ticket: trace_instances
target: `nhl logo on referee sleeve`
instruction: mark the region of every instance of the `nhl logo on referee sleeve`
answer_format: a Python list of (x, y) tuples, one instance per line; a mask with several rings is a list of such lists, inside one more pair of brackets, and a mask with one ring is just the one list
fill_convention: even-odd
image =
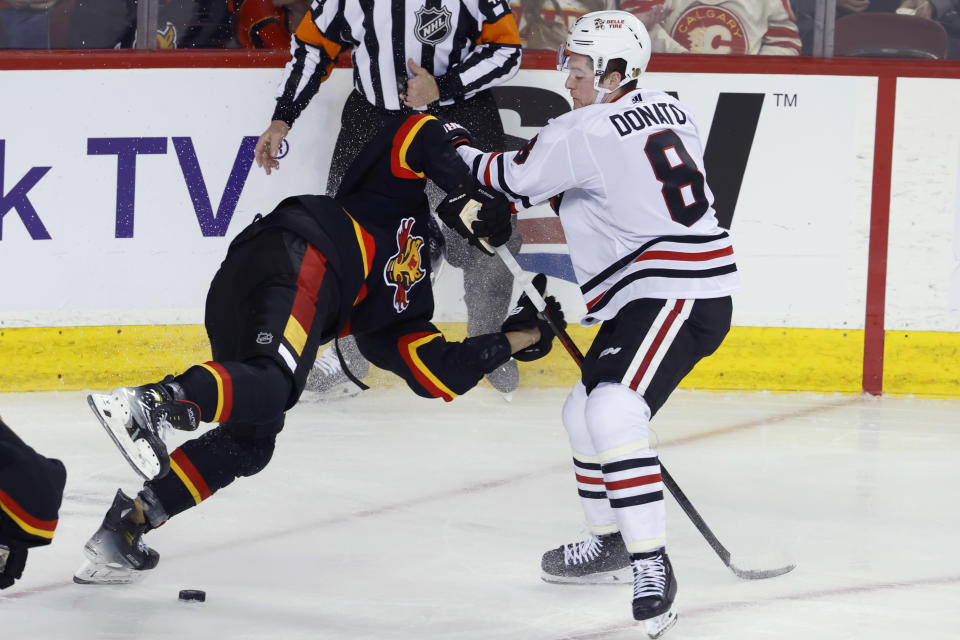
[(447, 37), (451, 31), (451, 12), (445, 8), (433, 8), (423, 7), (415, 13), (416, 21), (414, 31), (416, 38), (421, 42), (428, 45), (436, 45)]

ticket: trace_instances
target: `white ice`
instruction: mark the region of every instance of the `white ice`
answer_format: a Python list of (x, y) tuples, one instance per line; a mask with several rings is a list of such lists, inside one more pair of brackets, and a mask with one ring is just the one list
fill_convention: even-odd
[[(531, 640), (646, 638), (631, 619), (629, 586), (552, 586), (539, 580), (540, 553), (580, 535), (581, 520), (565, 434), (559, 423), (562, 390), (520, 390), (509, 405), (490, 389), (478, 389), (450, 404), (419, 399), (399, 388), (329, 404), (302, 404), (290, 413), (271, 464), (260, 475), (240, 480), (144, 538), (161, 553), (161, 564), (136, 586), (78, 586), (71, 581), (84, 542), (97, 527), (117, 487), (136, 492), (138, 480), (88, 410), (81, 393), (0, 395), (0, 414), (37, 450), (65, 461), (69, 475), (55, 543), (31, 553), (23, 581), (0, 593), (0, 639), (230, 638), (508, 639)], [(663, 462), (740, 564), (766, 566), (787, 558), (799, 564), (794, 572), (768, 581), (739, 581), (721, 562), (668, 497), (668, 548), (678, 576), (680, 620), (665, 639), (956, 639), (960, 633), (960, 400), (836, 396), (677, 392), (653, 422)], [(207, 603), (179, 603), (176, 593), (185, 587), (207, 591)]]

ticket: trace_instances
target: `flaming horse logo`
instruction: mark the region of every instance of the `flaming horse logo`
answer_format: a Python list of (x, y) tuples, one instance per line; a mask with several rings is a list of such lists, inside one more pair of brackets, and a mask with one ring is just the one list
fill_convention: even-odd
[(408, 295), (413, 286), (425, 277), (425, 272), (421, 267), (421, 251), (424, 241), (422, 237), (412, 235), (411, 231), (414, 224), (414, 218), (409, 217), (402, 220), (397, 232), (397, 240), (398, 252), (389, 259), (384, 269), (384, 281), (395, 288), (393, 303), (395, 310), (399, 313), (405, 310), (409, 305)]

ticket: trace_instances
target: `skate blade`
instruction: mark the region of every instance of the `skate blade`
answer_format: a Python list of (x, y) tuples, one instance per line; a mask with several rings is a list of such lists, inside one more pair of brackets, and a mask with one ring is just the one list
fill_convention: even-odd
[(349, 380), (322, 391), (305, 389), (298, 401), (309, 403), (317, 403), (334, 402), (354, 397), (360, 394), (362, 390), (356, 385)]
[(675, 625), (678, 619), (678, 615), (675, 608), (672, 608), (665, 613), (650, 619), (643, 621), (645, 631), (649, 638), (653, 640), (662, 636), (671, 628)]
[(112, 564), (99, 564), (86, 559), (83, 565), (76, 571), (73, 577), (73, 581), (78, 584), (102, 584), (106, 585), (127, 584), (139, 582), (143, 577), (143, 571), (134, 570), (130, 568)]
[(162, 468), (161, 462), (156, 453), (146, 440), (142, 438), (135, 440), (130, 437), (127, 426), (132, 419), (129, 408), (120, 397), (114, 394), (90, 394), (87, 398), (89, 406), (124, 457), (137, 473), (146, 480), (150, 480), (160, 475)]
[(540, 578), (545, 582), (553, 584), (607, 584), (611, 585), (618, 584), (632, 584), (633, 579), (631, 566), (628, 566), (622, 569), (606, 572), (596, 573), (584, 576), (559, 576), (543, 572)]

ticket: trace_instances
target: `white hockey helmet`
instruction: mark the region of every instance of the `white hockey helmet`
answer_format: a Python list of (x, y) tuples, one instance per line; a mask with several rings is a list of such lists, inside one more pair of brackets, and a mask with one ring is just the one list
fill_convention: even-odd
[(606, 10), (584, 14), (570, 27), (565, 43), (558, 48), (558, 70), (568, 70), (569, 57), (573, 53), (581, 54), (592, 58), (594, 71), (594, 88), (600, 89), (599, 84), (610, 60), (621, 58), (626, 61), (626, 71), (620, 86), (639, 77), (645, 71), (651, 56), (651, 39), (643, 23), (634, 15), (624, 11)]

